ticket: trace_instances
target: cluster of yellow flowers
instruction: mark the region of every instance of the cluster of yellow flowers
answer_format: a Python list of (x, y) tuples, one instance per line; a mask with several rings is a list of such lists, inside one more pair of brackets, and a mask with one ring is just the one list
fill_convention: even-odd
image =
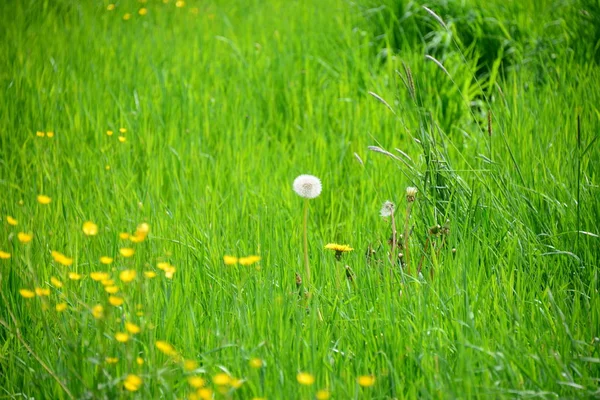
[(234, 256), (226, 255), (223, 257), (225, 265), (235, 265), (239, 263), (240, 265), (245, 266), (249, 266), (254, 264), (261, 260), (260, 256), (253, 255), (239, 258)]
[(54, 132), (50, 131), (46, 132), (42, 131), (37, 131), (36, 134), (37, 137), (44, 138), (42, 137), (53, 138), (54, 136)]

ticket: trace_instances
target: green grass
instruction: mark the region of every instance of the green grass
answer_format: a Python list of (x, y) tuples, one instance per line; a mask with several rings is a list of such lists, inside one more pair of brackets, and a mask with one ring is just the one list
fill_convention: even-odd
[[(108, 1), (8, 1), (0, 2), (0, 250), (12, 255), (0, 262), (0, 398), (194, 398), (186, 377), (200, 374), (218, 398), (309, 399), (326, 387), (334, 399), (440, 398), (590, 398), (600, 395), (600, 200), (600, 81), (597, 1), (530, 2), (520, 6), (508, 2), (436, 1), (425, 4), (443, 19), (446, 29), (418, 4), (399, 1), (186, 1), (182, 8), (171, 2), (123, 0), (107, 11)], [(407, 185), (419, 190), (410, 218), (410, 264), (401, 269), (389, 261), (390, 222), (378, 215), (384, 200), (395, 201), (398, 232), (404, 232)], [(296, 273), (303, 275), (302, 201), (291, 188), (299, 174), (321, 177), (324, 192), (310, 203), (309, 228), (311, 283), (296, 287)], [(89, 278), (92, 271), (110, 271), (126, 303), (112, 307), (101, 284)], [(135, 245), (119, 238), (119, 232), (132, 232), (144, 221), (152, 227), (146, 240)], [(245, 381), (239, 388), (218, 389), (210, 379), (220, 371)], [(259, 255), (262, 261), (252, 266), (225, 266), (223, 256)], [(128, 320), (143, 328), (125, 345), (114, 340)], [(323, 247), (332, 241), (355, 248), (339, 262)], [(426, 246), (429, 228), (449, 220), (450, 234), (430, 239), (437, 247)], [(127, 374), (138, 374), (144, 381), (136, 393), (123, 389)], [(48, 297), (22, 298), (19, 289), (51, 288)], [(175, 346), (178, 356), (163, 355), (154, 344), (161, 339)], [(75, 260), (69, 268), (53, 260), (51, 251), (60, 251)], [(133, 283), (121, 283), (118, 273), (128, 268), (139, 272)], [(81, 229), (86, 220), (99, 225), (99, 235), (86, 237)], [(313, 386), (300, 386), (295, 377), (301, 371), (316, 377)], [(156, 266), (167, 261), (177, 269), (171, 280)], [(374, 375), (373, 387), (359, 387), (358, 376)], [(95, 319), (90, 309), (98, 303), (105, 307), (104, 319)], [(181, 359), (198, 361), (198, 371), (185, 371)], [(34, 233), (30, 244), (19, 243), (17, 232)], [(346, 264), (353, 270), (354, 281), (340, 279)], [(118, 255), (123, 246), (137, 249), (130, 259)], [(99, 263), (100, 256), (116, 257), (110, 268)], [(48, 206), (37, 203), (39, 193), (52, 197)], [(67, 279), (69, 271), (86, 276), (80, 282)], [(250, 368), (253, 357), (265, 361), (261, 369)], [(61, 289), (49, 283), (53, 275), (65, 283)], [(150, 281), (142, 273), (151, 269), (159, 275)], [(368, 150), (377, 145), (396, 157)], [(65, 312), (54, 310), (60, 301), (69, 304)], [(35, 136), (37, 131), (56, 133), (52, 138)], [(126, 128), (124, 144), (118, 140), (120, 127)], [(18, 219), (18, 226), (7, 224), (7, 215)], [(407, 70), (416, 88), (411, 97)], [(492, 135), (488, 134), (488, 111), (492, 116)], [(423, 258), (422, 277), (414, 273)], [(447, 74), (425, 54), (443, 64)]]

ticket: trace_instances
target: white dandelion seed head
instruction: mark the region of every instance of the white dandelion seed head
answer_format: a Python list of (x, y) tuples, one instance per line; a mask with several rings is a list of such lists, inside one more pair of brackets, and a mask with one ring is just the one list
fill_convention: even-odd
[(395, 208), (395, 204), (393, 202), (389, 201), (385, 201), (382, 206), (380, 213), (381, 217), (387, 217), (391, 216), (394, 212)]
[(406, 190), (406, 195), (408, 196), (415, 197), (418, 191), (416, 187), (407, 187)]
[(321, 192), (322, 188), (320, 179), (314, 176), (310, 175), (300, 175), (294, 180), (293, 187), (294, 191), (300, 196), (309, 199), (315, 198), (319, 196)]

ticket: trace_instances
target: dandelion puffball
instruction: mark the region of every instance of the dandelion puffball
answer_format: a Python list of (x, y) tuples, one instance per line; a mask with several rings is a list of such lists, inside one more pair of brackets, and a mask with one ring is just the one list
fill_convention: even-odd
[(389, 217), (394, 213), (395, 207), (394, 203), (390, 201), (387, 201), (383, 203), (380, 213), (381, 217)]
[(309, 199), (315, 198), (319, 196), (321, 192), (322, 188), (321, 181), (317, 177), (310, 175), (300, 175), (294, 180), (293, 187), (294, 191), (300, 196)]
[(416, 187), (407, 187), (406, 190), (406, 197), (408, 202), (414, 202), (415, 200), (416, 195), (418, 191)]

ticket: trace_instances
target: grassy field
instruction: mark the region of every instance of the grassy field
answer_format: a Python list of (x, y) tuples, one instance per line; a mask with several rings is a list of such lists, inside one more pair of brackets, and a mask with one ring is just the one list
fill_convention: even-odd
[[(515, 2), (367, 0), (269, 0), (147, 1), (4, 0), (0, 10), (0, 399), (181, 399), (600, 398), (600, 52), (600, 3), (596, 0), (574, 0)], [(300, 174), (316, 175), (322, 182), (321, 196), (305, 201), (291, 187)], [(308, 207), (308, 277), (304, 265), (303, 208)], [(342, 255), (324, 247), (333, 242), (354, 248)], [(385, 200), (395, 203), (393, 217), (379, 215)], [(406, 196), (407, 186), (418, 189), (413, 203)]]

